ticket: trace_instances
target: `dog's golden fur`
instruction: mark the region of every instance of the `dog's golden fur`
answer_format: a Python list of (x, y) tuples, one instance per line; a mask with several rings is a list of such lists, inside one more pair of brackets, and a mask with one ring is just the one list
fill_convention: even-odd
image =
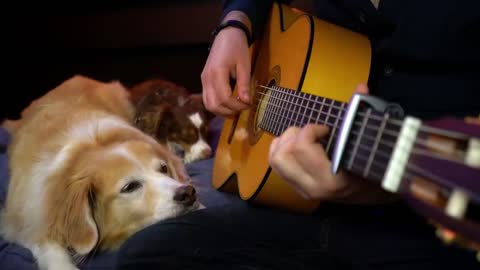
[(85, 255), (95, 249), (114, 249), (135, 232), (159, 220), (179, 215), (198, 208), (199, 204), (190, 192), (188, 202), (174, 199), (176, 192), (190, 182), (182, 161), (149, 136), (137, 129), (131, 124), (134, 111), (126, 89), (118, 82), (101, 82), (82, 76), (74, 76), (47, 93), (23, 111), (21, 119), (11, 128), (12, 140), (8, 148), (11, 180), (1, 226), (3, 236), (7, 239), (25, 246), (30, 249), (37, 260), (41, 269), (77, 269), (69, 254)]

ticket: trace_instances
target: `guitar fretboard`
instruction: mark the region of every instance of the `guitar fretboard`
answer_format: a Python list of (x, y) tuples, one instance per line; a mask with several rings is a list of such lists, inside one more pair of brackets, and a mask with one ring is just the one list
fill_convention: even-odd
[[(259, 128), (278, 136), (291, 126), (301, 127), (309, 123), (322, 124), (330, 127), (330, 134), (321, 142), (325, 148), (327, 155), (331, 157), (339, 129), (342, 123), (343, 117), (348, 104), (335, 100), (277, 86), (273, 86), (262, 102), (266, 102), (265, 110)], [(400, 126), (389, 122), (389, 115), (377, 112), (370, 109), (362, 108), (357, 115), (352, 128), (342, 162), (342, 166), (347, 170), (376, 182), (380, 182), (383, 178), (395, 143)]]

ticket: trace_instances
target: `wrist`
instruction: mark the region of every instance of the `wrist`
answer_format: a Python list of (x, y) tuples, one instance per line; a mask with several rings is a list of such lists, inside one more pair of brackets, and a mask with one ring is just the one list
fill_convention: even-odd
[(249, 18), (245, 13), (241, 11), (234, 10), (230, 12), (224, 17), (220, 23), (226, 22), (226, 21), (230, 20), (234, 20), (239, 21), (244, 24), (248, 29), (249, 32), (252, 33), (252, 24)]
[(213, 41), (219, 32), (227, 28), (235, 28), (242, 31), (245, 35), (249, 47), (253, 42), (252, 26), (250, 21), (244, 13), (240, 11), (231, 11), (221, 21), (212, 32)]

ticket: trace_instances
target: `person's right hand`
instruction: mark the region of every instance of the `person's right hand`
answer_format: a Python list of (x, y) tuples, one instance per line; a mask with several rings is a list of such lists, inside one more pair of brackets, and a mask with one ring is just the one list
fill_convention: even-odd
[[(213, 42), (209, 55), (201, 75), (203, 90), (202, 96), (205, 107), (212, 113), (222, 116), (232, 116), (247, 108), (251, 102), (249, 93), (250, 91), (250, 78), (251, 62), (246, 34), (242, 30), (232, 27), (227, 27), (220, 31)], [(230, 83), (230, 77), (236, 80), (238, 95), (233, 95)], [(248, 26), (251, 23), (247, 22)]]

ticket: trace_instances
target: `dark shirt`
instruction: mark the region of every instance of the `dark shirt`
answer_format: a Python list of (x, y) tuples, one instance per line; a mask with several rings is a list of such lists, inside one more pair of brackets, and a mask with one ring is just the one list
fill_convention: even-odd
[[(368, 85), (371, 93), (392, 102), (401, 104), (408, 114), (427, 119), (448, 116), (480, 115), (480, 1), (476, 0), (455, 1), (451, 0), (381, 0), (377, 10), (369, 0), (321, 0), (314, 2), (313, 15), (336, 24), (368, 36), (372, 44), (372, 63)], [(273, 1), (235, 0), (226, 0), (224, 4), (224, 15), (232, 10), (243, 10), (252, 21), (255, 35), (259, 36)], [(279, 1), (287, 3), (292, 1)]]

